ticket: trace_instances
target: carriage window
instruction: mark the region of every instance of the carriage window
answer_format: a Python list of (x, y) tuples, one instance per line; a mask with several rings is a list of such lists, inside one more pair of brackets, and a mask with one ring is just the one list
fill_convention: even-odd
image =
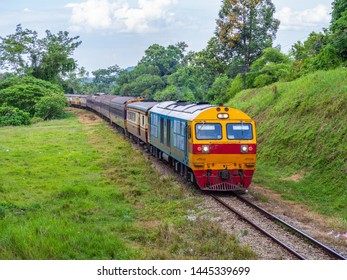
[(227, 136), (229, 140), (249, 140), (253, 139), (252, 129), (252, 125), (251, 124), (239, 123), (236, 123), (232, 124), (227, 124)]
[(196, 139), (199, 140), (218, 140), (222, 139), (222, 129), (221, 124), (205, 123), (200, 123), (195, 125)]

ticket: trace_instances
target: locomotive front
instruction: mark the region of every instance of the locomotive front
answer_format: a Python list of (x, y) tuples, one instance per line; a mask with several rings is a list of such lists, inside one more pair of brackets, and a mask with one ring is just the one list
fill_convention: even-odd
[(204, 190), (229, 191), (234, 191), (238, 190), (245, 191), (250, 185), (255, 168), (256, 162), (256, 133), (255, 122), (246, 114), (236, 109), (221, 106), (209, 108), (203, 111), (190, 122), (188, 128), (188, 149), (189, 165), (193, 172), (197, 183), (200, 188)]

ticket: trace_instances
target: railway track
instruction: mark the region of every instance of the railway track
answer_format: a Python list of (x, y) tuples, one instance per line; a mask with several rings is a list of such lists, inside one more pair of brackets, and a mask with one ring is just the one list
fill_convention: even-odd
[[(224, 195), (217, 196), (216, 194), (208, 193), (211, 197), (230, 211), (237, 215), (241, 219), (272, 240), (297, 258), (302, 260), (309, 259), (321, 259), (346, 260), (346, 258), (332, 249), (318, 241), (276, 216), (263, 209), (241, 196), (237, 195), (233, 197), (227, 197)], [(253, 209), (250, 213), (249, 210), (245, 211), (245, 207)]]

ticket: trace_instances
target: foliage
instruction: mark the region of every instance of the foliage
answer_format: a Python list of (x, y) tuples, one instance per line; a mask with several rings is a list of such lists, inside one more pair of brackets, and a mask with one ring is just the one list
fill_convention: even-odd
[(64, 114), (64, 109), (67, 105), (67, 102), (65, 96), (57, 94), (53, 95), (51, 95), (42, 97), (35, 105), (35, 116), (38, 117), (42, 118), (44, 120), (55, 119), (60, 118), (65, 115)]
[[(156, 94), (157, 97), (161, 95), (155, 93), (160, 92), (168, 85), (167, 80), (169, 76), (177, 72), (182, 67), (184, 56), (184, 52), (187, 45), (183, 42), (173, 45), (169, 45), (168, 47), (164, 47), (157, 44), (152, 45), (145, 51), (145, 55), (134, 69), (130, 71), (125, 70), (121, 71), (116, 81), (116, 85), (114, 88), (114, 93), (117, 94), (131, 96), (142, 96), (152, 100)], [(172, 95), (172, 88), (165, 93), (160, 94), (165, 95), (170, 91)]]
[(251, 66), (251, 71), (247, 75), (247, 81), (248, 87), (262, 87), (273, 83), (281, 80), (288, 81), (293, 79), (293, 73), (292, 62), (288, 56), (281, 53), (278, 49), (272, 48), (267, 48), (262, 52), (262, 56), (257, 59)]
[(156, 93), (154, 96), (154, 100), (161, 101), (179, 100), (179, 92), (178, 88), (173, 85), (169, 85), (171, 86), (167, 86), (164, 90), (156, 92)]
[(239, 74), (231, 81), (229, 86), (227, 89), (227, 99), (228, 101), (234, 98), (235, 95), (243, 89), (243, 81), (241, 75)]
[(77, 41), (79, 36), (73, 37), (69, 37), (69, 33), (65, 31), (60, 31), (56, 34), (52, 34), (49, 30), (46, 30), (46, 37), (40, 39), (37, 32), (27, 29), (23, 30), (22, 25), (17, 25), (15, 34), (12, 34), (5, 37), (0, 37), (0, 66), (5, 69), (14, 71), (18, 74), (23, 75), (31, 75), (37, 78), (53, 82), (57, 82), (61, 80), (59, 75), (65, 75), (76, 68), (76, 63), (72, 56), (74, 51), (81, 43), (81, 41)]
[(301, 75), (322, 69), (324, 70), (333, 69), (339, 66), (347, 66), (347, 2), (344, 0), (335, 0), (332, 5), (333, 7), (331, 24), (329, 29), (323, 29), (323, 33), (318, 33), (312, 32), (308, 38), (304, 43), (298, 42), (292, 46), (292, 50), (291, 53), (297, 62), (299, 73)]
[(231, 57), (239, 57), (242, 59), (244, 67), (243, 71), (248, 72), (249, 67), (259, 56), (264, 48), (271, 47), (276, 33), (279, 26), (279, 21), (273, 18), (275, 7), (270, 0), (223, 0), (219, 15), (219, 19), (217, 19), (217, 25), (216, 34), (223, 45)]
[(217, 77), (214, 82), (212, 86), (209, 90), (207, 94), (209, 100), (214, 103), (217, 104), (222, 104), (228, 101), (228, 97), (226, 93), (228, 86), (229, 88), (230, 83), (230, 79), (225, 75), (220, 75), (222, 76)]
[(106, 69), (99, 69), (92, 72), (92, 73), (94, 77), (92, 84), (93, 83), (94, 92), (97, 93), (106, 93), (110, 94), (113, 86), (119, 73), (120, 73), (121, 69), (118, 65), (114, 65), (112, 66), (111, 66)]
[(30, 117), (29, 113), (23, 111), (11, 106), (6, 105), (8, 104), (3, 104), (5, 105), (0, 106), (0, 127), (5, 126), (10, 126), (29, 125), (30, 123)]
[(347, 6), (346, 1), (339, 1), (341, 2), (341, 6), (344, 5), (344, 11), (341, 12), (343, 13), (333, 13), (333, 21), (331, 25), (331, 28), (332, 34), (330, 43), (336, 54), (339, 57), (345, 62), (347, 61)]
[(191, 66), (188, 66), (181, 68), (173, 74), (167, 77), (167, 82), (169, 86), (174, 85), (178, 90), (179, 94), (178, 99), (188, 101), (194, 101), (203, 99), (203, 84), (201, 81), (199, 70)]
[(27, 76), (28, 77), (16, 77), (10, 78), (0, 83), (0, 106), (6, 103), (11, 106), (12, 106), (29, 113), (32, 117), (35, 113), (35, 105), (42, 97), (46, 96), (55, 95), (59, 95), (63, 96), (63, 90), (58, 86), (42, 80)]
[(156, 66), (159, 70), (159, 75), (164, 76), (172, 74), (177, 71), (184, 57), (184, 53), (187, 46), (185, 42), (180, 42), (175, 45), (170, 45), (166, 48), (157, 44), (152, 45), (145, 51), (145, 55), (139, 63), (145, 66)]
[(72, 72), (68, 73), (65, 78), (62, 84), (62, 88), (63, 88), (65, 93), (74, 94), (90, 94), (94, 93), (94, 89), (92, 85), (92, 82), (90, 82), (89, 74), (84, 67), (81, 67)]

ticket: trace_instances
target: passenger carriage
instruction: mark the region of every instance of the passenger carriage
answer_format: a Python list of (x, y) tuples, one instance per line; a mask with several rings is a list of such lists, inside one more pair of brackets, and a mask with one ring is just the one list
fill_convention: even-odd
[(133, 102), (143, 100), (143, 98), (139, 98), (126, 96), (127, 97), (121, 96), (123, 97), (116, 97), (112, 99), (109, 103), (110, 119), (111, 123), (114, 123), (118, 128), (124, 132), (126, 132), (126, 126), (127, 120), (126, 115), (127, 117), (127, 105)]
[(143, 101), (139, 102), (135, 102), (131, 103), (127, 106), (127, 131), (135, 141), (141, 144), (145, 144), (149, 143), (149, 136), (148, 134), (149, 124), (148, 120), (149, 110), (159, 102)]

